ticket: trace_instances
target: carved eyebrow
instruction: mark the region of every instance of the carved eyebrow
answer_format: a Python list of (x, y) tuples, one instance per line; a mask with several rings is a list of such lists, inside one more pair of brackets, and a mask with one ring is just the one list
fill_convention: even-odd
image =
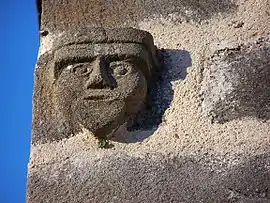
[(98, 56), (111, 57), (127, 58), (131, 57), (140, 58), (148, 60), (149, 54), (147, 50), (143, 46), (139, 44), (130, 43), (122, 44), (118, 43), (114, 43), (112, 44), (90, 44), (84, 45), (86, 44), (80, 44), (67, 46), (55, 51), (55, 55), (54, 57), (56, 62), (60, 62), (64, 60), (72, 61), (81, 60), (85, 60), (94, 58)]

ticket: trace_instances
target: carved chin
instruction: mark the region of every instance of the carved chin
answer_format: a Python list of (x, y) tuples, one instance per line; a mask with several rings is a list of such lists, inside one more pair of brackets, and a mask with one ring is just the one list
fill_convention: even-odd
[(79, 128), (85, 128), (94, 133), (96, 137), (101, 137), (105, 138), (109, 134), (115, 130), (121, 125), (125, 122), (125, 103), (119, 100), (109, 101), (100, 101), (84, 100), (82, 99), (72, 106), (72, 113), (74, 121), (76, 122)]

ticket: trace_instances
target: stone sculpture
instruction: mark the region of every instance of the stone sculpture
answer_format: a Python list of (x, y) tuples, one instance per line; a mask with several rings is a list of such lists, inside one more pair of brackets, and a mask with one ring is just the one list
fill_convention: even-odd
[(143, 107), (147, 94), (147, 84), (150, 79), (152, 70), (157, 64), (156, 55), (156, 51), (151, 34), (145, 31), (131, 28), (112, 28), (108, 29), (100, 28), (87, 28), (75, 29), (62, 33), (54, 43), (54, 49), (51, 53), (42, 55), (39, 60), (38, 66), (36, 70), (34, 105), (33, 133), (32, 142), (43, 143), (49, 140), (58, 140), (79, 132), (84, 128), (94, 133), (98, 138), (105, 138), (116, 130), (124, 123), (132, 124), (133, 119), (137, 112)]

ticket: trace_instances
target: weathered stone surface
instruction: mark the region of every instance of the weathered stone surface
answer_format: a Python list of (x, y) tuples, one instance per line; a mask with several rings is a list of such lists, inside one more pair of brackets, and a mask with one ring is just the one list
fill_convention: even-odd
[(209, 62), (205, 66), (204, 79), (202, 85), (202, 96), (203, 98), (202, 107), (205, 113), (210, 116), (213, 121), (222, 122), (222, 123), (233, 119), (240, 119), (244, 117), (256, 117), (265, 120), (270, 119), (270, 42), (266, 39), (263, 38), (247, 45), (241, 45), (232, 49), (227, 48), (223, 50), (219, 50), (211, 57)]
[[(86, 151), (70, 157), (59, 151), (59, 155), (65, 156), (62, 161), (52, 162), (37, 166), (31, 168), (29, 177), (28, 190), (29, 203), (39, 202), (41, 199), (45, 202), (89, 202), (93, 203), (106, 202), (185, 202), (257, 202), (265, 203), (269, 202), (270, 196), (269, 188), (270, 174), (270, 154), (264, 154), (245, 158), (241, 156), (219, 156), (207, 154), (200, 156), (180, 156), (176, 157), (155, 153), (150, 154), (140, 153), (130, 155), (117, 152), (100, 151), (96, 152)], [(41, 156), (43, 151), (38, 151)]]
[(62, 31), (75, 25), (83, 26), (88, 25), (92, 25), (106, 27), (117, 27), (122, 26), (135, 25), (139, 22), (151, 17), (160, 18), (158, 17), (174, 16), (174, 22), (192, 21), (199, 22), (219, 14), (225, 14), (230, 13), (236, 10), (237, 6), (234, 1), (230, 0), (216, 1), (218, 0), (204, 0), (200, 1), (196, 0), (131, 0), (127, 1), (117, 0), (83, 0), (77, 1), (71, 0), (59, 1), (51, 0), (43, 1), (39, 0), (41, 14), (42, 12), (41, 30), (45, 30), (52, 32), (58, 30)]
[[(267, 118), (268, 95), (268, 75), (270, 26), (269, 2), (264, 0), (204, 1), (123, 1), (119, 0), (107, 1), (63, 0), (57, 1), (42, 1), (41, 12), (41, 44), (39, 54), (40, 63), (54, 61), (54, 50), (60, 39), (65, 42), (67, 31), (91, 26), (124, 27), (132, 26), (150, 32), (165, 64), (153, 76), (157, 82), (148, 86), (150, 98), (146, 110), (136, 122), (136, 126), (125, 130), (125, 126), (121, 126), (118, 133), (122, 136), (122, 140), (110, 141), (110, 149), (101, 149), (98, 145), (98, 140), (86, 129), (71, 136), (56, 133), (52, 136), (59, 136), (56, 141), (49, 140), (41, 144), (37, 142), (32, 143), (28, 177), (27, 202), (200, 202), (269, 202), (270, 119)], [(228, 81), (234, 85), (233, 99), (241, 104), (234, 114), (222, 110), (232, 105), (230, 97), (223, 98), (220, 109), (210, 97), (221, 98), (221, 94), (215, 91), (219, 75), (229, 76)], [(242, 96), (250, 98), (247, 92), (258, 97), (252, 97), (250, 101), (241, 100)], [(48, 136), (46, 131), (36, 137), (43, 139)], [(224, 83), (221, 87), (222, 92), (228, 89)], [(47, 75), (53, 78), (56, 72), (52, 72)], [(209, 83), (210, 76), (217, 78)], [(113, 36), (123, 36), (114, 32)], [(58, 120), (54, 120), (55, 125), (59, 125)], [(228, 69), (235, 73), (229, 75)], [(70, 46), (66, 53), (73, 50)], [(147, 73), (142, 74), (148, 80)], [(210, 119), (208, 114), (215, 116)], [(256, 108), (259, 104), (263, 108)], [(102, 37), (96, 41), (102, 41)], [(85, 50), (84, 54), (90, 54)], [(260, 70), (266, 74), (260, 74)], [(79, 42), (81, 37), (76, 38)]]

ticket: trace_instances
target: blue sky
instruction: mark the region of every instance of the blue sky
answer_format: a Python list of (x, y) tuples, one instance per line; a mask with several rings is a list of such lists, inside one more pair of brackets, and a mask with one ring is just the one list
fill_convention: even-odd
[(38, 34), (38, 26), (35, 2), (34, 0), (0, 0), (0, 29), (1, 55), (2, 62), (0, 66), (1, 96), (0, 103), (1, 123), (0, 136), (1, 134), (0, 151), (0, 171), (1, 176), (0, 185), (0, 203), (18, 203), (25, 202), (25, 198), (27, 174), (27, 166), (29, 158), (30, 148), (31, 124), (32, 99), (33, 89), (33, 74), (37, 55), (39, 39)]

